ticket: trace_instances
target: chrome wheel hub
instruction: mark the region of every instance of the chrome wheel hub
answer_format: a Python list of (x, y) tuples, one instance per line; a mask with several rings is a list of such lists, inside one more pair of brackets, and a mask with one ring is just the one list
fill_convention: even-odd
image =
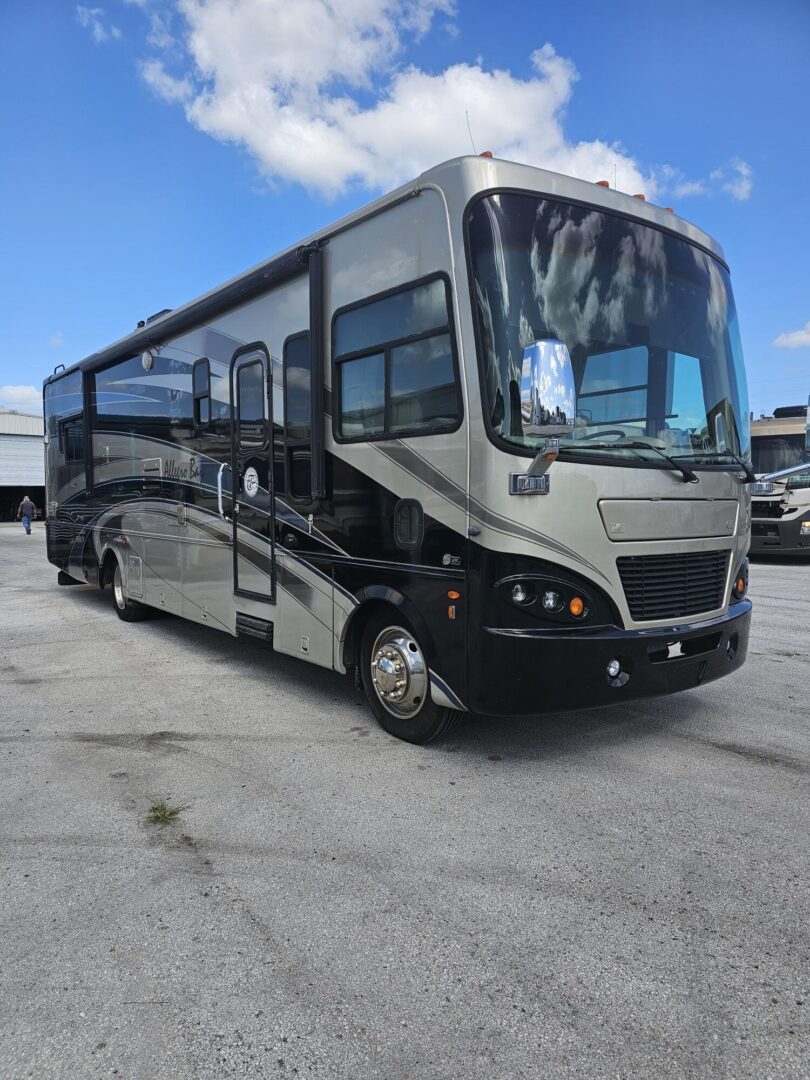
[(114, 574), (113, 585), (114, 596), (116, 604), (120, 610), (124, 610), (126, 603), (120, 566), (116, 566)]
[(381, 703), (392, 715), (404, 718), (414, 717), (425, 703), (428, 685), (427, 667), (418, 644), (410, 633), (399, 627), (390, 627), (381, 632), (374, 644), (371, 655), (371, 678), (376, 693)]

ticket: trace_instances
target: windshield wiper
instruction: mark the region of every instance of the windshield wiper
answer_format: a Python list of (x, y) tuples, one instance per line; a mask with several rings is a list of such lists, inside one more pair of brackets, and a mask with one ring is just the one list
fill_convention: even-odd
[(747, 483), (753, 483), (757, 481), (757, 477), (752, 468), (747, 462), (731, 451), (724, 450), (722, 451), (698, 452), (697, 454), (681, 456), (693, 458), (709, 458), (730, 457), (745, 474)]
[(636, 440), (636, 441), (617, 443), (598, 443), (588, 442), (588, 446), (578, 447), (567, 446), (561, 448), (561, 452), (567, 449), (578, 453), (580, 449), (588, 451), (592, 449), (601, 450), (646, 449), (654, 451), (669, 464), (672, 469), (680, 473), (685, 483), (699, 483), (699, 478), (691, 469), (681, 464), (674, 458), (667, 454), (659, 448), (651, 444)]

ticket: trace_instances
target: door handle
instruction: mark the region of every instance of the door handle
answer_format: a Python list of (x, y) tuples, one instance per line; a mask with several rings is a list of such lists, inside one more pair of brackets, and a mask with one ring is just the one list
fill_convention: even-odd
[(230, 520), (225, 514), (223, 502), (223, 492), (222, 481), (223, 473), (227, 466), (226, 463), (222, 463), (219, 468), (217, 478), (217, 501), (219, 516), (226, 521)]

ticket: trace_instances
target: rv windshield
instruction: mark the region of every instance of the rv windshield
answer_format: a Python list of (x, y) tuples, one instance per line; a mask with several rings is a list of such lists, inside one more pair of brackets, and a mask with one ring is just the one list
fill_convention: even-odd
[(559, 436), (561, 452), (619, 461), (642, 458), (660, 462), (662, 455), (639, 444), (700, 463), (722, 462), (724, 453), (748, 456), (750, 445), (746, 385), (734, 303), (727, 271), (719, 261), (683, 239), (623, 217), (536, 196), (510, 193), (483, 197), (471, 209), (468, 230), (480, 348), (484, 406), (495, 437), (516, 448), (534, 450), (550, 435)]
[[(805, 437), (803, 433), (777, 435), (753, 435), (751, 443), (752, 460), (754, 471), (759, 475), (764, 475), (801, 464), (806, 460), (804, 452), (805, 446)], [(810, 487), (810, 462), (808, 462), (808, 471), (794, 476), (787, 480), (787, 487), (792, 490), (802, 489)]]

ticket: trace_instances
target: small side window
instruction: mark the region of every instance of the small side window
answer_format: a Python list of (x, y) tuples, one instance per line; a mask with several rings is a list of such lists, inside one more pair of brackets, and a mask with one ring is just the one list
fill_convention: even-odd
[(67, 462), (80, 462), (84, 460), (84, 423), (82, 418), (68, 422), (64, 422), (62, 426), (62, 442), (65, 460)]
[(424, 516), (421, 504), (417, 500), (409, 499), (404, 499), (397, 502), (394, 512), (394, 537), (396, 545), (402, 550), (414, 550), (421, 547), (424, 535)]
[(210, 366), (208, 358), (203, 358), (196, 361), (193, 366), (192, 375), (194, 406), (194, 423), (195, 429), (207, 426), (211, 418), (210, 391)]

